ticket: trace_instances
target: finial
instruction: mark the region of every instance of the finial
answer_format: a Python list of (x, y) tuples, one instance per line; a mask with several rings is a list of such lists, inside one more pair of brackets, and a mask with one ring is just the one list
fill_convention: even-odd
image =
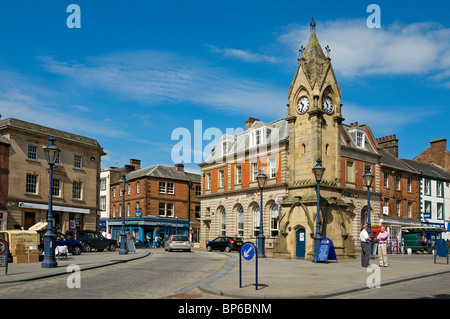
[(330, 58), (330, 54), (331, 50), (329, 47), (329, 46), (328, 44), (325, 48), (325, 49), (327, 53), (327, 57)]
[(311, 31), (315, 30), (316, 26), (316, 23), (313, 16), (311, 21), (310, 24)]
[(306, 48), (302, 45), (301, 46), (299, 50), (299, 59), (297, 60), (301, 60), (300, 59), (303, 55)]

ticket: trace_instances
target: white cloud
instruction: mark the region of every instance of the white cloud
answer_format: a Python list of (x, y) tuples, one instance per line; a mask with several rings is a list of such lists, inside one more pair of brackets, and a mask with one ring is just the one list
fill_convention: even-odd
[(280, 60), (276, 57), (252, 52), (248, 50), (245, 50), (229, 48), (220, 49), (215, 46), (211, 45), (207, 45), (211, 50), (211, 51), (222, 55), (225, 57), (229, 57), (233, 58), (247, 62), (263, 62), (276, 63)]
[[(331, 56), (334, 69), (339, 75), (348, 78), (372, 75), (394, 75), (415, 74), (431, 76), (440, 76), (444, 86), (450, 79), (448, 72), (450, 68), (450, 58), (448, 54), (450, 47), (450, 30), (432, 22), (405, 24), (395, 23), (388, 25), (384, 25), (379, 29), (371, 29), (367, 27), (365, 19), (357, 19), (353, 20), (342, 20), (318, 22), (316, 33), (322, 46), (329, 45), (332, 51)], [(309, 29), (298, 25), (289, 25), (278, 39), (281, 43), (290, 47), (290, 52), (297, 54), (299, 47), (299, 40), (303, 41), (303, 45), (306, 46), (310, 33)]]
[(174, 101), (179, 101), (230, 111), (237, 111), (245, 109), (246, 115), (251, 113), (274, 116), (283, 116), (286, 110), (284, 106), (287, 99), (287, 90), (271, 84), (234, 74), (227, 69), (216, 67), (198, 59), (175, 53), (155, 51), (141, 51), (137, 52), (117, 53), (87, 59), (84, 63), (73, 63), (57, 61), (49, 57), (42, 58), (44, 68), (50, 72), (65, 76), (77, 85), (82, 87), (100, 89), (143, 104), (156, 104)]

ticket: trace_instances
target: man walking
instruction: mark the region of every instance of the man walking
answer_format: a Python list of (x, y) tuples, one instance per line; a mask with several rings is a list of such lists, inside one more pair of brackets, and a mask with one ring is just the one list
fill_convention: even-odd
[(369, 266), (370, 254), (370, 248), (369, 241), (371, 240), (368, 234), (367, 229), (367, 225), (364, 224), (360, 234), (361, 248), (362, 249), (361, 262), (362, 267), (367, 267)]
[(387, 232), (385, 227), (383, 226), (381, 227), (381, 231), (378, 235), (377, 238), (379, 245), (378, 253), (379, 255), (379, 266), (382, 267), (388, 267), (387, 254), (387, 248), (388, 232)]

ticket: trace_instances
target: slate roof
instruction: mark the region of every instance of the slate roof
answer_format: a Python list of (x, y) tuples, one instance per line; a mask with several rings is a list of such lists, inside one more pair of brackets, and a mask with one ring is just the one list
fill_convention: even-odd
[[(152, 166), (136, 170), (129, 173), (126, 176), (127, 181), (129, 181), (140, 178), (148, 176), (152, 177), (169, 179), (173, 180), (190, 181), (196, 183), (200, 183), (201, 179), (199, 174), (191, 173), (183, 171), (179, 171), (175, 166), (172, 166), (160, 164), (157, 164)], [(117, 183), (119, 180), (112, 182), (111, 184)]]
[(418, 162), (413, 160), (403, 159), (401, 159), (402, 161), (416, 170), (420, 172), (424, 175), (430, 177), (438, 178), (439, 179), (443, 179), (447, 181), (450, 181), (450, 173), (446, 171), (441, 167), (435, 164), (431, 164)]
[(382, 153), (382, 157), (380, 159), (380, 165), (383, 166), (400, 170), (407, 172), (411, 172), (413, 173), (420, 174), (420, 171), (417, 170), (407, 165), (388, 151), (381, 149), (380, 150), (381, 155)]

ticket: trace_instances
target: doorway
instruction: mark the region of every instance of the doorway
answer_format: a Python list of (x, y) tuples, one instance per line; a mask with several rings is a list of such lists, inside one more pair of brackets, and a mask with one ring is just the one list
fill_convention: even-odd
[(33, 212), (25, 212), (24, 215), (24, 229), (27, 230), (31, 227), (36, 224), (35, 219), (35, 213)]
[(299, 259), (305, 259), (305, 229), (301, 228), (302, 229), (297, 230), (296, 235), (296, 258)]

